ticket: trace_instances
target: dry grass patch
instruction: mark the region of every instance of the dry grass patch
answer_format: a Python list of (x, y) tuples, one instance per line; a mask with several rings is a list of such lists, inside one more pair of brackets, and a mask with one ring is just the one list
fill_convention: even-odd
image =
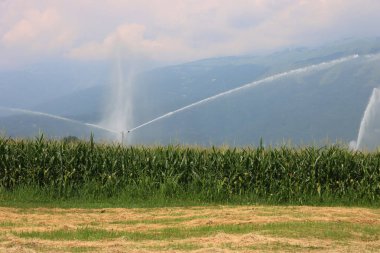
[(21, 252), (177, 252), (230, 252), (348, 252), (375, 252), (380, 250), (380, 213), (378, 209), (326, 207), (235, 206), (215, 206), (211, 207), (149, 208), (126, 209), (122, 208), (104, 209), (77, 209), (40, 208), (28, 209), (0, 208), (0, 252), (11, 252), (17, 248)]

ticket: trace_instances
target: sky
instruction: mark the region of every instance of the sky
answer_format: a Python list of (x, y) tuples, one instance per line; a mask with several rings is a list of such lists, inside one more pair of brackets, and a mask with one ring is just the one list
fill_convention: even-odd
[(23, 66), (51, 60), (60, 61), (68, 60), (81, 62), (110, 60), (121, 56), (128, 62), (154, 62), (160, 64), (173, 64), (205, 58), (233, 55), (260, 54), (298, 46), (314, 46), (345, 38), (380, 37), (378, 18), (380, 11), (380, 0), (200, 0), (46, 0), (0, 0), (0, 69), (19, 68)]

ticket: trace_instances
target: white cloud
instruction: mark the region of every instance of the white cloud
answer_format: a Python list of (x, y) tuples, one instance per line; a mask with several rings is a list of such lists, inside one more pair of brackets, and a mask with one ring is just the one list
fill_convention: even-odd
[(25, 10), (20, 19), (10, 25), (6, 29), (2, 28), (3, 32), (0, 36), (0, 50), (6, 56), (9, 64), (17, 64), (17, 62), (38, 60), (38, 58), (49, 57), (53, 54), (59, 55), (64, 51), (71, 46), (74, 38), (74, 30), (65, 24), (64, 20), (55, 9), (49, 8), (44, 10), (32, 9)]
[(0, 4), (0, 54), (23, 60), (27, 59), (37, 61), (48, 55), (55, 55), (85, 60), (106, 59), (120, 52), (125, 56), (135, 60), (140, 58), (163, 62), (184, 61), (207, 57), (260, 52), (264, 50), (269, 51), (295, 45), (312, 45), (345, 37), (360, 36), (380, 36), (380, 26), (375, 25), (380, 9), (380, 1), (376, 0), (196, 0), (175, 1), (171, 0), (107, 0), (103, 1), (81, 0), (69, 0), (65, 1), (51, 0), (28, 1), (24, 0), (9, 0)]
[(178, 38), (167, 36), (161, 36), (150, 38), (146, 36), (146, 26), (135, 24), (127, 24), (119, 27), (107, 36), (100, 42), (93, 42), (87, 43), (79, 47), (72, 49), (68, 56), (77, 59), (107, 59), (111, 57), (115, 57), (121, 54), (125, 59), (129, 59), (129, 61), (144, 60), (164, 61), (174, 61), (184, 58), (182, 57), (190, 58), (194, 50), (190, 47), (186, 46), (185, 42)]
[(226, 49), (232, 46), (229, 42), (217, 45), (215, 43), (204, 41), (204, 45), (189, 40), (185, 37), (173, 34), (162, 34), (150, 37), (145, 26), (134, 24), (126, 24), (119, 27), (113, 32), (108, 35), (101, 41), (93, 41), (72, 49), (67, 55), (71, 58), (85, 60), (102, 60), (122, 56), (131, 62), (138, 61), (151, 60), (157, 62), (176, 62), (186, 60), (191, 60), (223, 54), (224, 50), (226, 52), (230, 51)]

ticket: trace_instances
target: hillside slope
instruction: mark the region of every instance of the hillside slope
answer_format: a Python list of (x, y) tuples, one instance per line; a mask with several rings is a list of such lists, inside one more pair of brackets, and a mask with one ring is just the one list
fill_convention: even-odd
[[(132, 97), (133, 126), (137, 126), (169, 112), (214, 95), (269, 76), (295, 69), (330, 61), (357, 54), (358, 58), (315, 71), (293, 75), (225, 96), (158, 121), (130, 133), (129, 141), (133, 143), (160, 143), (164, 144), (172, 142), (207, 145), (211, 144), (252, 145), (258, 144), (261, 138), (267, 143), (277, 144), (289, 140), (296, 144), (315, 142), (320, 143), (324, 140), (348, 142), (356, 138), (360, 121), (373, 88), (380, 86), (380, 57), (376, 54), (380, 53), (380, 39), (362, 39), (341, 41), (314, 49), (298, 48), (262, 56), (244, 56), (209, 59), (151, 70), (137, 75), (133, 80), (133, 89), (128, 97)], [(109, 89), (112, 82), (107, 81), (107, 85), (100, 85), (73, 92), (32, 107), (32, 109), (65, 116), (87, 122), (99, 123), (106, 113), (105, 107), (113, 101), (113, 97), (121, 94), (109, 94)], [(6, 128), (6, 132), (21, 136), (29, 127), (28, 119), (23, 120), (23, 125), (13, 128), (11, 122), (18, 122), (8, 117), (23, 117), (22, 115), (0, 117), (0, 127)], [(55, 132), (67, 132), (66, 128)]]

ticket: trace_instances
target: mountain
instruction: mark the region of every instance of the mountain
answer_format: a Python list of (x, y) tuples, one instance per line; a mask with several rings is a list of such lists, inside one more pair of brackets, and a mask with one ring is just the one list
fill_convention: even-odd
[(0, 71), (0, 106), (27, 108), (29, 109), (42, 103), (48, 102), (84, 89), (95, 86), (104, 85), (108, 80), (108, 70), (104, 64), (93, 63), (89, 64), (82, 64), (68, 61), (62, 62), (47, 62), (21, 68), (16, 70)]
[(94, 135), (96, 140), (106, 140), (111, 139), (115, 140), (120, 139), (121, 136), (97, 128), (84, 126), (84, 125), (77, 122), (61, 120), (59, 119), (47, 117), (40, 115), (18, 114), (11, 115), (0, 117), (0, 136), (3, 135), (16, 138), (21, 137), (37, 137), (43, 134), (46, 138), (59, 139), (64, 137), (73, 136), (78, 137), (81, 139), (89, 139), (91, 135)]
[[(369, 58), (365, 55), (376, 55), (380, 50), (380, 39), (370, 39), (368, 40), (349, 40), (315, 49), (298, 48), (277, 53), (268, 56), (250, 57), (233, 57), (200, 61), (153, 71), (145, 79), (140, 86), (136, 101), (142, 101), (143, 110), (135, 110), (135, 121), (138, 125), (159, 116), (207, 97), (274, 74), (325, 62), (356, 54), (362, 55), (350, 61), (317, 71), (309, 72), (266, 83), (260, 86), (225, 96), (151, 124), (132, 133), (132, 137), (136, 142), (143, 143), (169, 142), (192, 143), (205, 145), (212, 144), (247, 145), (258, 144), (261, 138), (267, 143), (275, 144), (289, 140), (295, 144), (310, 143), (322, 143), (326, 140), (348, 142), (356, 138), (361, 119), (373, 88), (380, 86), (379, 57)], [(246, 70), (245, 73), (238, 70)]]
[(102, 115), (103, 111), (102, 107), (104, 103), (103, 100), (105, 99), (104, 95), (107, 94), (106, 86), (102, 85), (79, 90), (63, 96), (53, 99), (47, 101), (32, 107), (31, 109), (37, 111), (63, 116), (74, 119), (86, 122), (90, 122), (95, 123), (101, 120)]
[(152, 124), (136, 132), (136, 138), (150, 143), (156, 141), (158, 136), (164, 140), (176, 140), (187, 143), (193, 140), (200, 144), (227, 144), (244, 145), (257, 144), (261, 137), (268, 143), (276, 143), (289, 140), (295, 143), (308, 143), (328, 139), (332, 141), (338, 140), (347, 142), (356, 138), (362, 116), (373, 88), (380, 84), (380, 80), (377, 70), (380, 66), (380, 60), (373, 61), (370, 65), (365, 59), (359, 59), (319, 71), (290, 77), (267, 83), (257, 87), (232, 94), (204, 104)]
[[(155, 69), (141, 73), (133, 78), (133, 92), (126, 97), (132, 97), (133, 126), (137, 126), (167, 113), (214, 95), (280, 73), (349, 57), (350, 59), (330, 66), (322, 64), (320, 68), (291, 74), (275, 80), (264, 82), (255, 87), (244, 89), (188, 109), (140, 128), (130, 133), (128, 138), (129, 142), (146, 144), (159, 143), (166, 144), (172, 142), (207, 145), (211, 144), (248, 145), (257, 145), (261, 138), (268, 144), (277, 144), (287, 140), (295, 144), (322, 143), (326, 140), (348, 142), (356, 138), (361, 119), (373, 89), (380, 86), (380, 38), (375, 39), (347, 40), (335, 42), (318, 48), (295, 48), (267, 55), (253, 56), (240, 56), (209, 59)], [(28, 108), (68, 117), (87, 122), (98, 123), (106, 112), (105, 107), (114, 100), (112, 96), (123, 96), (123, 94), (109, 94), (110, 81), (105, 81), (107, 85), (95, 85), (85, 89), (73, 91), (32, 106)], [(14, 130), (9, 122), (12, 117), (24, 117), (20, 115), (8, 115), (0, 119), (0, 129), (6, 125), (2, 122), (7, 122), (6, 130), (16, 135), (21, 134), (27, 130)], [(24, 128), (28, 128), (28, 123), (23, 122)]]

